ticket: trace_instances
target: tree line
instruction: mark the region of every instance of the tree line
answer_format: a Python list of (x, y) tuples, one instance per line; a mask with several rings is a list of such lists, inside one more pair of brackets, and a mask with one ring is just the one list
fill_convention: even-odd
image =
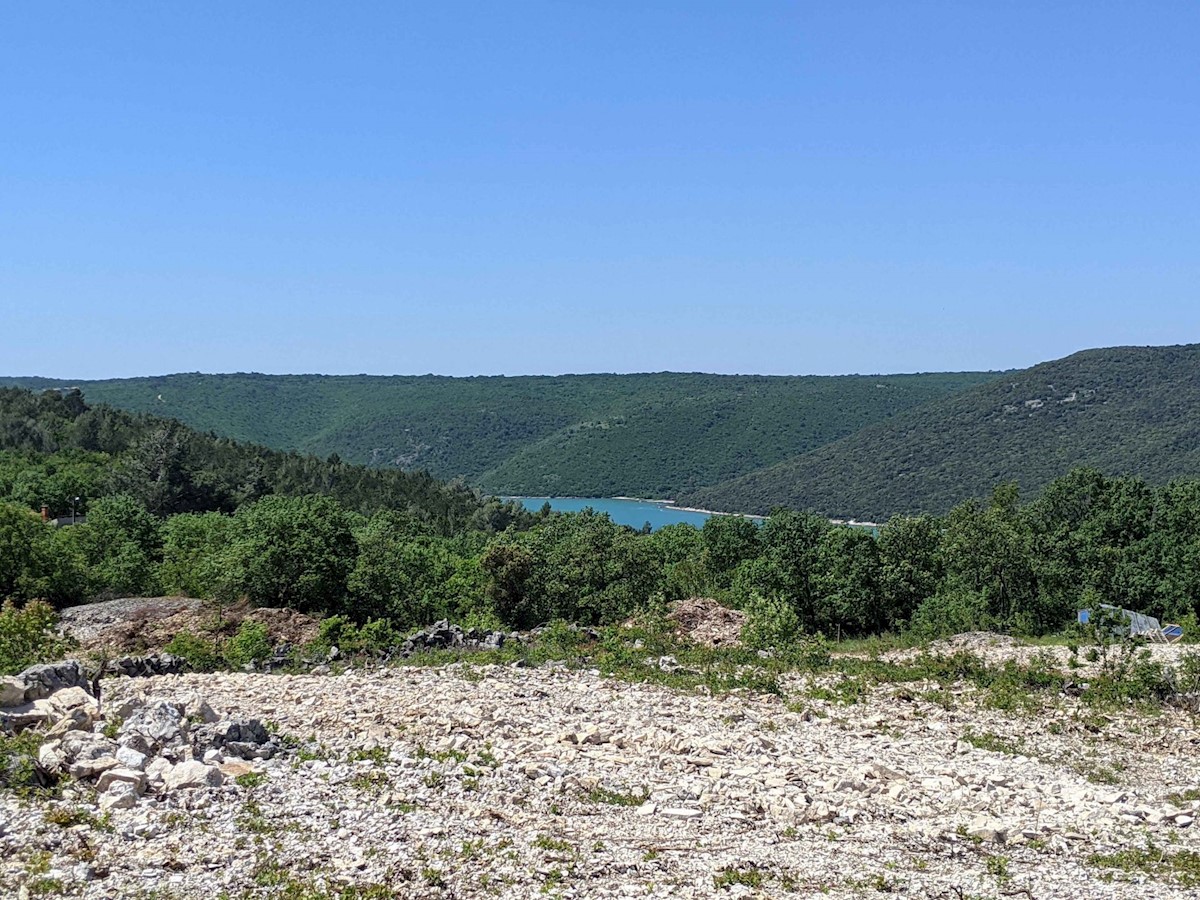
[(425, 473), (378, 469), (346, 463), (335, 455), (327, 457), (276, 451), (195, 431), (176, 421), (86, 404), (78, 391), (33, 393), (25, 390), (0, 388), (0, 498), (36, 509), (47, 506), (51, 516), (87, 515), (96, 500), (113, 495), (128, 495), (158, 519), (187, 512), (230, 512), (267, 496), (327, 495), (346, 509), (366, 516), (380, 510), (400, 511), (419, 520), (435, 532), (448, 535), (471, 530), (499, 530), (528, 516), (516, 503), (500, 503), (457, 481), (446, 482)]
[(1078, 468), (1023, 504), (1014, 485), (1000, 485), (987, 502), (965, 501), (945, 516), (894, 517), (874, 537), (869, 531), (836, 525), (815, 514), (777, 509), (761, 526), (741, 517), (712, 516), (701, 529), (681, 523), (643, 534), (593, 512), (515, 517), (501, 528), (443, 528), (443, 523), (399, 509), (378, 509), (365, 515), (328, 494), (270, 495), (246, 501), (231, 512), (219, 509), (157, 515), (142, 496), (111, 494), (89, 503), (87, 524), (55, 529), (20, 501), (0, 501), (0, 595), (19, 600), (43, 598), (60, 605), (92, 597), (170, 593), (294, 609), (410, 630), (446, 617), (466, 625), (525, 628), (560, 618), (586, 625), (609, 624), (690, 596), (709, 596), (750, 613), (750, 635), (763, 646), (803, 633), (854, 636), (906, 632), (927, 636), (979, 629), (1036, 635), (1062, 629), (1080, 607), (1109, 602), (1195, 627), (1200, 593), (1200, 481), (1153, 487), (1133, 477), (1109, 478), (1094, 470)]

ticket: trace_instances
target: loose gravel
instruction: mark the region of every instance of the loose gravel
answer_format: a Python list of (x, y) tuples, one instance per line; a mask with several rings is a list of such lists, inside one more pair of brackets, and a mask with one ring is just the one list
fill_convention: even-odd
[[(1191, 718), (1180, 712), (1097, 716), (1069, 696), (1035, 713), (989, 710), (966, 685), (939, 699), (929, 684), (884, 685), (853, 706), (812, 698), (803, 679), (790, 680), (787, 696), (687, 693), (554, 666), (533, 669), (464, 665), (356, 670), (337, 676), (225, 674), (106, 680), (104, 707), (128, 712), (164, 700), (194, 709), (202, 699), (221, 717), (261, 719), (288, 750), (250, 764), (222, 784), (149, 792), (129, 808), (100, 813), (96, 793), (86, 784), (72, 784), (61, 802), (0, 797), (0, 893), (96, 898), (331, 897), (528, 898), (874, 896), (880, 892), (925, 898), (1192, 898), (1197, 890), (1168, 869), (1200, 850), (1195, 759), (1200, 740)], [(1142, 853), (1150, 845), (1163, 860), (1154, 872), (1106, 867), (1116, 853)]]

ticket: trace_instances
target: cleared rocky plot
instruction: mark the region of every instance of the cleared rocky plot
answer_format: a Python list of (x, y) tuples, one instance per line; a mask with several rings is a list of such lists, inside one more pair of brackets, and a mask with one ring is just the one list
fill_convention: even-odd
[(135, 597), (85, 604), (64, 609), (60, 614), (61, 630), (75, 641), (81, 650), (103, 651), (114, 654), (161, 651), (178, 633), (233, 635), (243, 620), (261, 623), (266, 626), (272, 640), (278, 643), (301, 644), (314, 638), (318, 630), (318, 621), (294, 610), (277, 608), (254, 608), (244, 602), (217, 607), (199, 600), (183, 597)]
[(339, 676), (193, 675), (105, 681), (104, 707), (131, 717), (109, 731), (118, 743), (158, 700), (176, 704), (183, 733), (214, 717), (259, 718), (272, 730), (270, 759), (245, 759), (210, 748), (204, 757), (218, 775), (176, 776), (191, 751), (164, 728), (164, 753), (178, 758), (127, 799), (103, 804), (87, 781), (71, 783), (61, 800), (22, 800), (7, 794), (0, 803), (0, 891), (16, 896), (365, 898), (874, 896), (878, 893), (953, 898), (1193, 897), (1200, 878), (1196, 753), (1199, 739), (1190, 715), (1176, 710), (1101, 716), (1068, 695), (1037, 708), (993, 709), (968, 684), (896, 683), (871, 687), (856, 704), (834, 702), (819, 679), (792, 677), (783, 695), (690, 693), (551, 665), (535, 668), (464, 665), (356, 670)]

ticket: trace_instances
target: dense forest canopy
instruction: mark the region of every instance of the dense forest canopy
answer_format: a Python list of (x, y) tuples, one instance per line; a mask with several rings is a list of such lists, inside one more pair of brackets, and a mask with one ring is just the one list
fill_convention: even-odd
[[(1180, 621), (1194, 631), (1200, 602), (1200, 481), (1177, 480), (1161, 486), (1084, 468), (1073, 470), (1024, 503), (1015, 484), (998, 485), (986, 501), (964, 501), (944, 516), (893, 517), (876, 538), (866, 531), (838, 526), (815, 514), (777, 508), (761, 527), (738, 516), (713, 516), (701, 529), (679, 524), (645, 535), (594, 512), (533, 515), (430, 478), (275, 452), (197, 434), (175, 423), (87, 406), (77, 394), (0, 391), (0, 597), (70, 604), (92, 597), (166, 592), (292, 608), (403, 631), (446, 617), (468, 624), (528, 627), (559, 618), (586, 624), (610, 624), (686, 597), (711, 596), (750, 613), (749, 640), (769, 647), (802, 633), (861, 635), (906, 631), (927, 635), (982, 628), (1037, 634), (1061, 629), (1081, 606), (1109, 603)], [(61, 528), (42, 521), (37, 507), (85, 497), (86, 523)]]
[(683, 495), (680, 499), (692, 505), (761, 513), (777, 505), (818, 510), (828, 515), (882, 521), (894, 513), (944, 513), (966, 498), (986, 498), (994, 485), (1012, 480), (1027, 494), (1036, 493), (1072, 467), (1089, 466), (1111, 474), (1135, 475), (1157, 485), (1175, 478), (1200, 478), (1200, 345), (1090, 350), (1014, 373), (900, 413), (890, 419), (766, 469)]
[(156, 517), (185, 512), (231, 512), (242, 504), (270, 495), (299, 496), (316, 493), (332, 497), (348, 510), (365, 516), (384, 509), (404, 512), (438, 533), (449, 534), (472, 529), (502, 529), (525, 514), (514, 504), (501, 504), (460, 483), (446, 483), (426, 473), (372, 468), (343, 462), (335, 455), (325, 458), (279, 451), (194, 431), (173, 420), (86, 404), (78, 392), (49, 391), (38, 394), (18, 389), (0, 388), (0, 495), (35, 509), (47, 506), (52, 516), (68, 515), (77, 496), (76, 511), (83, 515), (99, 496), (129, 494)]
[[(833, 517), (883, 521), (895, 514), (944, 514), (966, 498), (985, 499), (996, 484), (1012, 481), (1030, 496), (1073, 467), (1090, 466), (1106, 473), (1137, 476), (1155, 485), (1200, 473), (1200, 345), (1089, 350), (1020, 371), (892, 376), (784, 377), (672, 374), (524, 377), (181, 375), (78, 383), (87, 398), (144, 413), (165, 414), (223, 436), (405, 471), (426, 470), (498, 495), (667, 497), (693, 507), (765, 514), (778, 505)], [(63, 391), (70, 383), (43, 379), (5, 379)]]
[(502, 495), (613, 496), (671, 497), (779, 462), (920, 405), (996, 377), (988, 372), (879, 376), (785, 377), (660, 373), (656, 374), (520, 377), (192, 375), (82, 382), (27, 379), (2, 380), (38, 389), (78, 387), (88, 400), (138, 412), (172, 416), (196, 428), (245, 441), (384, 467), (427, 470), (442, 478), (461, 477), (484, 491)]

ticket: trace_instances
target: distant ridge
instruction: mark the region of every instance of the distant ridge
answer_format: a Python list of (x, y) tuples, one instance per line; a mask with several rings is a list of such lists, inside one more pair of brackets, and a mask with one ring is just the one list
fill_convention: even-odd
[(386, 467), (427, 470), (439, 477), (459, 477), (494, 494), (674, 497), (778, 463), (919, 406), (995, 378), (995, 372), (866, 376), (736, 376), (681, 373), (453, 378), (440, 376), (188, 375), (90, 381), (37, 378), (0, 378), (0, 383), (35, 389), (79, 387), (89, 402), (177, 418), (192, 427), (244, 441)]
[(1029, 494), (1078, 464), (1161, 483), (1177, 477), (1200, 477), (1200, 345), (1095, 349), (1013, 372), (823, 377), (724, 376), (697, 374), (530, 376), (525, 377), (182, 375), (101, 381), (7, 378), (0, 383), (36, 388), (79, 386), (89, 401), (179, 418), (193, 427), (225, 436), (386, 467), (427, 470), (440, 477), (457, 477), (494, 494), (660, 497), (707, 509), (763, 513), (778, 505), (817, 511), (828, 516), (880, 521), (896, 513), (943, 512), (965, 498), (985, 496), (998, 482), (1015, 481)]
[(679, 497), (681, 503), (712, 508), (764, 512), (777, 505), (818, 511), (825, 514), (882, 520), (895, 513), (944, 512), (965, 498), (985, 496), (998, 482), (1016, 481), (1025, 493), (1038, 490), (1074, 466), (1089, 465), (1109, 474), (1133, 474), (1158, 483), (1181, 477), (1200, 477), (1200, 344), (1162, 347), (1123, 347), (1089, 350), (1031, 367), (911, 409), (781, 463)]

